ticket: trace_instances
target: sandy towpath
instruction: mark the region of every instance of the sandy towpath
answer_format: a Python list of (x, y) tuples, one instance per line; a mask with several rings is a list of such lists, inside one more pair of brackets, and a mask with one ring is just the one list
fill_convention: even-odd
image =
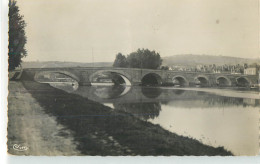
[(7, 144), (9, 153), (15, 155), (81, 155), (79, 151), (76, 148), (78, 144), (73, 139), (72, 135), (73, 135), (72, 131), (68, 130), (63, 126), (57, 123), (56, 118), (49, 115), (44, 112), (42, 107), (38, 103), (24, 87), (22, 83), (18, 82), (10, 81), (9, 84), (8, 109), (8, 140)]

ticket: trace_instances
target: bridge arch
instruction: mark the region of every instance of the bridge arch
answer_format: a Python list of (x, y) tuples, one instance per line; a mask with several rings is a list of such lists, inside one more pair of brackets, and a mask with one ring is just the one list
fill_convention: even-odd
[(199, 75), (194, 78), (195, 82), (196, 85), (205, 86), (207, 86), (209, 84), (209, 80), (207, 76), (203, 75)]
[(175, 87), (175, 85), (184, 86), (188, 86), (189, 85), (189, 81), (183, 76), (179, 75), (175, 76), (172, 78), (172, 80)]
[(222, 86), (223, 87), (227, 86), (231, 86), (232, 84), (231, 80), (225, 76), (218, 76), (216, 79), (216, 84), (221, 87)]
[(246, 87), (250, 86), (251, 82), (247, 77), (240, 77), (236, 78), (237, 87), (238, 86), (242, 87)]
[(41, 75), (42, 76), (43, 76), (47, 74), (55, 73), (64, 75), (69, 77), (73, 79), (78, 82), (80, 81), (80, 78), (74, 74), (68, 71), (40, 71), (36, 73), (34, 77), (34, 81), (35, 80), (37, 81)]
[(117, 84), (131, 86), (132, 84), (130, 80), (131, 78), (132, 77), (125, 72), (121, 70), (122, 71), (118, 70), (100, 70), (98, 71), (97, 71), (93, 73), (89, 76), (89, 80), (92, 84), (95, 80), (95, 77), (100, 75), (101, 74), (110, 74), (110, 77), (115, 84)]
[(141, 83), (142, 85), (151, 86), (158, 85), (162, 85), (162, 80), (161, 76), (155, 73), (148, 73), (144, 75), (143, 76), (141, 79)]

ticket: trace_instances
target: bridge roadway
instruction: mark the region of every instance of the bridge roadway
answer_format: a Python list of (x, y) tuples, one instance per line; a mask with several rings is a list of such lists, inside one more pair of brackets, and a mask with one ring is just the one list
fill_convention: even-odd
[(26, 77), (26, 79), (36, 80), (45, 74), (54, 73), (58, 73), (63, 74), (72, 78), (78, 82), (80, 86), (87, 86), (91, 84), (97, 76), (103, 73), (112, 73), (117, 75), (125, 81), (127, 85), (140, 85), (146, 83), (152, 82), (154, 84), (155, 81), (159, 85), (175, 85), (177, 84), (181, 86), (193, 86), (199, 84), (206, 87), (219, 86), (224, 86), (251, 85), (258, 84), (259, 75), (230, 74), (224, 73), (215, 73), (193, 72), (178, 71), (162, 70), (144, 69), (130, 68), (125, 68), (103, 67), (67, 67), (65, 68), (28, 68), (22, 70), (21, 78)]

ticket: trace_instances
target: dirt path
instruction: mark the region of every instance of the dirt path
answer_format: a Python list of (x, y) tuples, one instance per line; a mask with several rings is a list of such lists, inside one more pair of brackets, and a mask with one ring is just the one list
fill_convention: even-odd
[(76, 148), (78, 144), (76, 141), (73, 141), (72, 132), (61, 125), (57, 123), (56, 118), (48, 115), (44, 113), (43, 109), (38, 103), (24, 87), (22, 83), (18, 82), (10, 81), (9, 84), (8, 109), (8, 143), (8, 153), (15, 155), (81, 155), (79, 151)]

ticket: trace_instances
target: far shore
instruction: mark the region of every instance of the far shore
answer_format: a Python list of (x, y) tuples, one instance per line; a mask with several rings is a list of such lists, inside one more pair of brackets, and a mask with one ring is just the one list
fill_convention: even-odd
[(181, 87), (180, 88), (172, 87), (162, 87), (164, 88), (176, 90), (182, 90), (197, 91), (201, 91), (214, 94), (221, 96), (225, 96), (229, 97), (240, 98), (259, 99), (260, 99), (260, 94), (259, 90), (236, 90), (237, 88), (204, 88), (195, 88), (189, 87), (185, 88)]

